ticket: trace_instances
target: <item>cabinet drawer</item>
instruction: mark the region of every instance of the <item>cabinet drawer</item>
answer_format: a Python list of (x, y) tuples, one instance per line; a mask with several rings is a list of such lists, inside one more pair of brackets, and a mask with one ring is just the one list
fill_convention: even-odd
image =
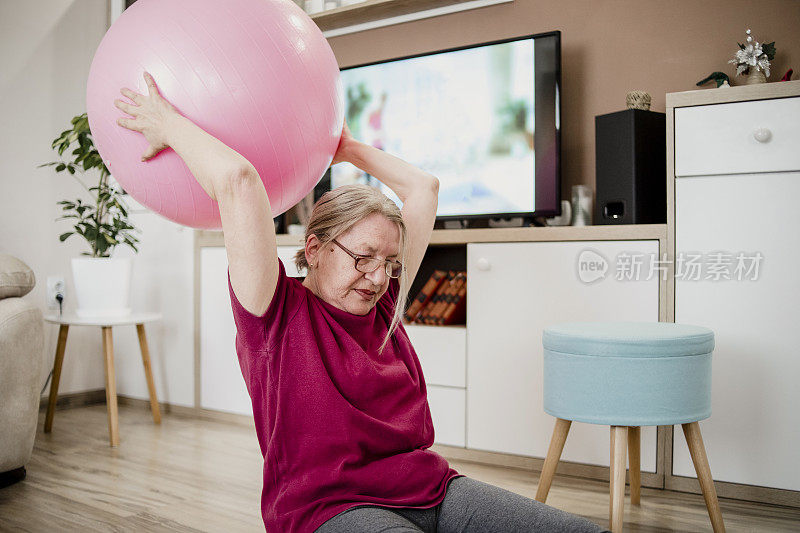
[(795, 148), (800, 142), (800, 97), (675, 108), (675, 177), (725, 174), (734, 174), (800, 170), (800, 151)]
[(409, 324), (404, 326), (420, 361), (425, 379), (426, 385), (438, 385), (456, 387), (466, 387), (466, 328), (455, 326), (430, 326)]
[(436, 385), (427, 387), (428, 402), (434, 427), (434, 443), (464, 447), (466, 443), (466, 415), (465, 411), (466, 403), (466, 396), (465, 389), (461, 388), (441, 387)]

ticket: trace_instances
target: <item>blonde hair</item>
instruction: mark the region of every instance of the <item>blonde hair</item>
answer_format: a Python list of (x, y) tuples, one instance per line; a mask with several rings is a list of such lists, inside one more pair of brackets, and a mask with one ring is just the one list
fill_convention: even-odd
[[(306, 228), (304, 242), (313, 234), (321, 241), (321, 247), (328, 245), (332, 240), (345, 233), (362, 220), (375, 213), (379, 213), (398, 226), (401, 234), (399, 260), (404, 263), (399, 280), (399, 290), (392, 319), (388, 332), (379, 349), (381, 353), (400, 323), (406, 305), (409, 286), (404, 260), (406, 252), (406, 228), (400, 210), (396, 204), (377, 189), (369, 185), (354, 184), (341, 186), (325, 193), (314, 205)], [(309, 268), (304, 247), (295, 254), (294, 262), (298, 270)]]

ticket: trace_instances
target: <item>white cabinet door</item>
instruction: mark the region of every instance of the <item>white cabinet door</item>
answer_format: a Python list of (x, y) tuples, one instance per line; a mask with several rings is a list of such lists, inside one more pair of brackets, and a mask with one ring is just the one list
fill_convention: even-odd
[[(206, 247), (201, 250), (200, 343), (200, 364), (201, 380), (200, 406), (206, 409), (219, 410), (239, 414), (252, 415), (252, 406), (240, 368), (235, 346), (236, 327), (233, 318), (227, 279), (228, 262), (225, 247)], [(295, 269), (292, 258), (299, 247), (286, 246), (278, 246), (277, 253), (284, 263), (288, 276), (305, 275)]]
[[(542, 329), (558, 322), (601, 320), (658, 321), (658, 271), (648, 280), (650, 257), (658, 258), (658, 241), (555, 242), (469, 244), (467, 250), (468, 285), (467, 337), (467, 448), (538, 457), (546, 456), (555, 419), (544, 412), (542, 393)], [(572, 426), (562, 456), (562, 460), (608, 466), (610, 451), (609, 427), (575, 422)], [(655, 472), (656, 427), (642, 429), (642, 471)], [(642, 262), (640, 278), (624, 275), (617, 279), (617, 267), (624, 274), (631, 272), (620, 266), (635, 263)], [(598, 277), (594, 282), (583, 282), (577, 273), (583, 267), (584, 279)]]
[[(715, 350), (712, 357), (712, 416), (700, 424), (714, 480), (800, 491), (800, 409), (800, 355), (797, 342), (797, 330), (800, 323), (800, 278), (796, 270), (800, 262), (800, 238), (797, 234), (797, 204), (800, 197), (800, 172), (677, 178), (676, 183), (676, 256), (698, 254), (719, 264), (710, 254), (718, 252), (732, 255), (731, 275), (735, 272), (736, 255), (742, 253), (746, 267), (759, 266), (756, 279), (754, 271), (715, 281), (716, 273), (709, 280), (704, 267), (697, 281), (676, 271), (675, 321), (707, 326), (715, 332)], [(681, 432), (676, 430), (673, 447), (673, 474), (694, 477), (695, 472)], [(764, 259), (751, 259), (759, 252)]]
[(239, 414), (252, 415), (252, 406), (239, 365), (235, 345), (236, 328), (234, 323), (227, 281), (227, 269), (228, 265), (225, 247), (206, 247), (201, 250), (200, 341), (200, 367), (201, 376), (200, 407)]

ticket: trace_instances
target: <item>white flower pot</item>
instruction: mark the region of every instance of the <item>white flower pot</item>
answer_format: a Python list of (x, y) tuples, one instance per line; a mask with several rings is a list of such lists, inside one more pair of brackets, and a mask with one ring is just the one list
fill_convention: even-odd
[(130, 296), (132, 258), (102, 258), (82, 257), (72, 259), (72, 267), (77, 303), (76, 313), (80, 318), (103, 317), (119, 317), (128, 315), (132, 312), (129, 306)]

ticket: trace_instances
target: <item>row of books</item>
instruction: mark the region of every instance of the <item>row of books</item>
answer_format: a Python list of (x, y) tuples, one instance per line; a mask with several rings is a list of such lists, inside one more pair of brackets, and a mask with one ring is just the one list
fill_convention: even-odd
[(438, 325), (465, 324), (466, 318), (466, 271), (452, 271), (436, 270), (424, 285), (419, 293), (410, 304), (404, 316), (407, 323)]

